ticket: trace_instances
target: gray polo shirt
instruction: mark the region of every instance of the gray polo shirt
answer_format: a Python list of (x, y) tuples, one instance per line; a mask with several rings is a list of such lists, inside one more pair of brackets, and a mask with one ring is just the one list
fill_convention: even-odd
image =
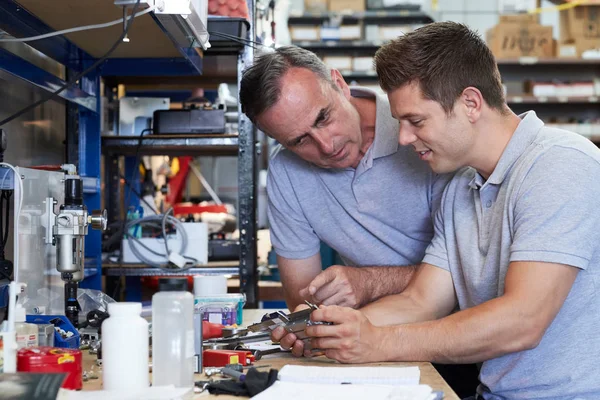
[(600, 150), (586, 139), (574, 133), (546, 127), (533, 111), (519, 116), (523, 119), (518, 126), (491, 176), (486, 182), (472, 167), (459, 171), (445, 190), (441, 207), (435, 218), (435, 235), (423, 261), (451, 272), (460, 308), (467, 309), (503, 295), (505, 278), (510, 261), (534, 261), (564, 264), (580, 269), (574, 284), (560, 311), (535, 349), (510, 354), (484, 362), (480, 374), (480, 391), (484, 399), (600, 399)]
[(448, 177), (434, 175), (425, 163), (421, 162), (412, 148), (398, 146), (398, 123), (391, 116), (388, 100), (367, 89), (352, 88), (352, 96), (376, 97), (376, 129), (374, 141), (356, 169), (325, 169), (317, 167), (301, 159), (288, 150), (281, 148), (270, 159), (267, 189), (269, 202), (268, 211), (272, 243), (278, 255), (291, 259), (305, 259), (319, 252), (321, 240), (337, 251), (347, 265), (357, 266), (372, 265), (408, 265), (420, 262), (433, 234), (432, 209), (436, 209)]

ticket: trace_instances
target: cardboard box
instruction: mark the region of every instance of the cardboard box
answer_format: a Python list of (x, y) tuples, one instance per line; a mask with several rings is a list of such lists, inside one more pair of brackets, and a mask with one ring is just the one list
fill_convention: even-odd
[(537, 14), (530, 14), (525, 13), (521, 14), (503, 14), (499, 16), (499, 24), (515, 23), (520, 24), (539, 24), (539, 18)]
[(600, 5), (586, 5), (560, 11), (560, 33), (559, 48), (565, 46), (564, 50), (559, 51), (559, 56), (564, 56), (568, 57), (573, 54), (573, 45), (578, 57), (581, 57), (582, 53), (586, 51), (600, 48)]
[(487, 32), (486, 39), (488, 45), (497, 59), (527, 57), (538, 57), (543, 58), (553, 57), (555, 53), (555, 45), (552, 34), (552, 27), (529, 23), (501, 22)]
[(333, 11), (337, 12), (346, 11), (354, 12), (359, 11), (365, 11), (365, 0), (328, 0), (329, 7), (329, 11)]

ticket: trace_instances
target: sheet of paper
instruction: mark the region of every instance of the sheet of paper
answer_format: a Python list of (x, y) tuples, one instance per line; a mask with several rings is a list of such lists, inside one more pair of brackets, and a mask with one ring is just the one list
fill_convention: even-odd
[(305, 383), (316, 383), (339, 384), (347, 383), (356, 384), (389, 385), (418, 385), (420, 381), (420, 371), (418, 367), (324, 367), (305, 366), (295, 365), (285, 365), (279, 372), (278, 379), (282, 381)]
[(432, 391), (431, 387), (424, 385), (396, 386), (382, 385), (340, 384), (318, 384), (277, 381), (269, 388), (251, 399), (253, 400), (302, 400), (306, 399), (317, 400), (343, 399), (348, 400), (433, 400), (437, 397)]
[(393, 386), (354, 385), (311, 384), (277, 381), (269, 388), (256, 396), (252, 397), (252, 400), (303, 400), (307, 399), (316, 400), (329, 400), (333, 399), (356, 400), (362, 400), (366, 399), (373, 400), (383, 400), (388, 399), (393, 390)]

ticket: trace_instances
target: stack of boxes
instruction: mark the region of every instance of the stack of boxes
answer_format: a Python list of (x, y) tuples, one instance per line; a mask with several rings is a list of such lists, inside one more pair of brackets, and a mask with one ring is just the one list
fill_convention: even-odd
[(551, 26), (544, 26), (539, 24), (537, 14), (523, 14), (501, 15), (499, 23), (487, 32), (486, 39), (496, 58), (500, 59), (526, 57), (549, 58), (555, 57), (568, 58), (578, 58), (585, 57), (587, 51), (596, 51), (596, 57), (600, 57), (600, 5), (591, 5), (581, 5), (560, 11), (560, 33), (558, 42), (554, 40)]
[(559, 57), (582, 57), (586, 51), (595, 51), (600, 54), (600, 4), (595, 5), (582, 5), (569, 9), (561, 11), (560, 16), (560, 37), (557, 55)]

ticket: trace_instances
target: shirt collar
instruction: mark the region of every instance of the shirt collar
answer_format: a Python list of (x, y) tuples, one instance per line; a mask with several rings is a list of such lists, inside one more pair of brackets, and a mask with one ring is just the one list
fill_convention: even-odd
[(375, 135), (373, 143), (369, 148), (364, 157), (367, 161), (367, 164), (371, 165), (373, 159), (387, 156), (397, 152), (399, 144), (398, 142), (399, 124), (391, 115), (389, 103), (386, 97), (371, 89), (355, 86), (350, 88), (352, 97), (366, 97), (375, 98), (376, 102), (376, 114)]
[(498, 185), (502, 183), (510, 170), (514, 164), (525, 151), (529, 145), (533, 142), (539, 131), (544, 125), (543, 121), (539, 119), (534, 111), (530, 111), (519, 115), (520, 122), (508, 143), (491, 175), (486, 182), (478, 172), (468, 185), (473, 189), (479, 189), (486, 183)]

